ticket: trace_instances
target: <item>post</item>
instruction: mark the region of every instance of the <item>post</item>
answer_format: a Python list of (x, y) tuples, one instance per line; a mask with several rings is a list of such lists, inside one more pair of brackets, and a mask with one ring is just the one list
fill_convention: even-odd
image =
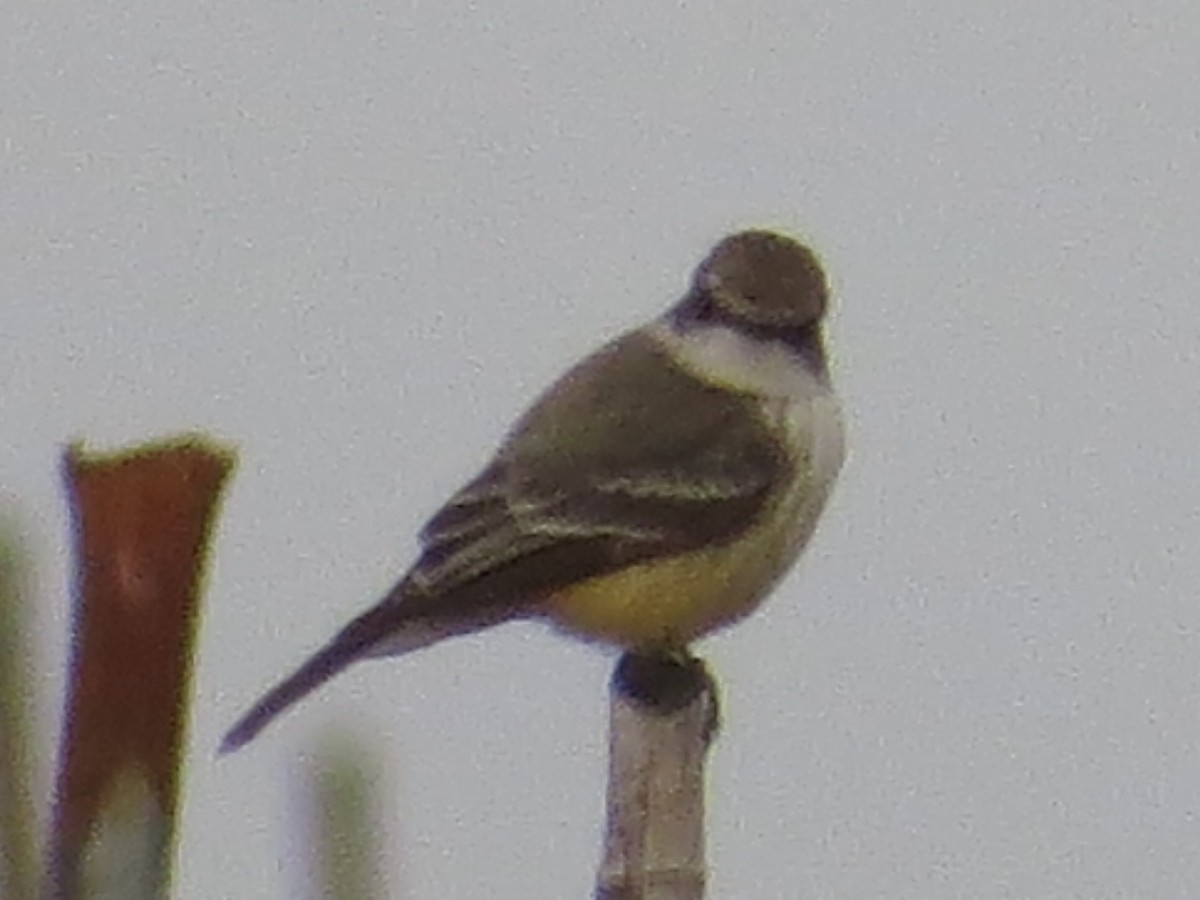
[(706, 754), (717, 729), (718, 707), (716, 686), (701, 661), (690, 657), (628, 654), (621, 659), (612, 679), (610, 723), (610, 770), (608, 790), (608, 817), (604, 855), (597, 881), (596, 900), (703, 900), (706, 877), (704, 821), (704, 765)]

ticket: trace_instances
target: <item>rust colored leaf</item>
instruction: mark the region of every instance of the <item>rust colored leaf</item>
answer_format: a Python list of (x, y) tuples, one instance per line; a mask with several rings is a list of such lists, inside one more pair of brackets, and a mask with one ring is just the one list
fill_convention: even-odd
[(184, 437), (112, 454), (91, 454), (74, 445), (65, 454), (65, 473), (71, 502), (77, 570), (72, 642), (72, 661), (59, 768), (52, 873), (59, 897), (86, 896), (84, 865), (107, 871), (114, 862), (94, 858), (98, 849), (130, 845), (127, 823), (139, 829), (133, 843), (158, 848), (164, 884), (173, 835), (200, 585), (209, 534), (223, 485), (235, 461), (232, 453), (200, 437)]

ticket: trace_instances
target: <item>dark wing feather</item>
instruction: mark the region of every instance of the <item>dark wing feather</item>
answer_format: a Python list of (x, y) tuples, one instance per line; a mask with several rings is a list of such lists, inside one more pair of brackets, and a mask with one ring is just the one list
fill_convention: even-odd
[(487, 470), (453, 497), (422, 531), (423, 554), (409, 575), (406, 610), (449, 613), (465, 605), (530, 603), (572, 582), (624, 567), (650, 557), (679, 553), (740, 535), (762, 512), (788, 463), (785, 447), (762, 414), (758, 398), (712, 387), (681, 368), (653, 338), (636, 332), (604, 348), (567, 375), (522, 418)]

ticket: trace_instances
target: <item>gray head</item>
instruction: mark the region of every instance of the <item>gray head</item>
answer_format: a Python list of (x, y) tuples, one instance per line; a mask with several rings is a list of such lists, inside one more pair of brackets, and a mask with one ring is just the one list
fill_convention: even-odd
[(764, 230), (751, 230), (732, 235), (719, 242), (696, 270), (693, 291), (685, 301), (682, 313), (723, 320), (756, 331), (790, 331), (810, 328), (821, 321), (828, 303), (828, 288), (822, 267), (811, 250), (789, 237)]

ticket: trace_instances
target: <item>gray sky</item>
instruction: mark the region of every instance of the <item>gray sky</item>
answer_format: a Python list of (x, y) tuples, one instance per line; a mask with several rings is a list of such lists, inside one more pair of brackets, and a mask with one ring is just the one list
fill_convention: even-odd
[(851, 459), (807, 559), (758, 616), (701, 647), (724, 682), (726, 725), (709, 769), (712, 897), (1179, 898), (1200, 896), (1200, 558), (1199, 367), (1200, 299), (1200, 10), (1188, 2), (839, 3), (742, 2), (470, 3), (7, 1), (0, 10), (0, 414), (0, 486), (22, 511), (39, 567), (40, 722), (49, 748), (57, 731), (67, 616), (67, 528), (57, 462), (63, 441), (81, 436), (103, 448), (200, 426), (242, 448), (209, 579), (181, 845), (180, 898), (295, 896), (305, 877), (297, 777), (314, 736), (338, 723), (388, 760), (386, 861), (397, 894), (413, 898), (588, 896), (602, 824), (608, 655), (520, 625), (350, 672), (234, 758), (213, 758), (220, 734), (255, 696), (385, 588), (411, 558), (421, 521), (471, 473), (529, 398), (579, 353), (674, 301), (699, 257), (726, 231), (751, 224), (783, 227), (811, 239), (833, 272), (839, 302), (830, 337), (851, 427)]

